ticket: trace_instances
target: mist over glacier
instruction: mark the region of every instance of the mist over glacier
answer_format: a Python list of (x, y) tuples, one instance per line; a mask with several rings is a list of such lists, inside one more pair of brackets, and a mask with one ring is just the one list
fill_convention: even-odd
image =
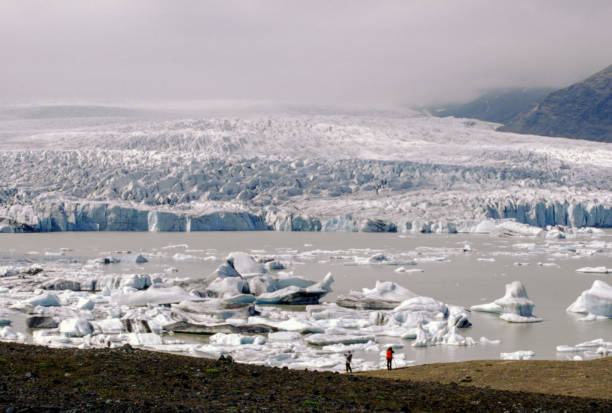
[(171, 231), (275, 229), (279, 230), (473, 232), (483, 220), (509, 218), (535, 226), (554, 225), (612, 227), (612, 151), (607, 144), (496, 132), (496, 124), (457, 118), (435, 118), (412, 112), (381, 111), (307, 112), (281, 110), (266, 113), (242, 111), (226, 116), (188, 118), (144, 116), (145, 112), (129, 108), (119, 109), (72, 106), (68, 107), (40, 107), (23, 111), (3, 111), (3, 139), (0, 143), (0, 182), (0, 213), (5, 231), (117, 230)]

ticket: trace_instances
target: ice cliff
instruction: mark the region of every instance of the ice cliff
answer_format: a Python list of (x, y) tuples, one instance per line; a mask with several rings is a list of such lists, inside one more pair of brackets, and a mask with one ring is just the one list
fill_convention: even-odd
[(57, 231), (181, 231), (240, 230), (403, 232), (471, 232), (484, 220), (510, 219), (534, 226), (612, 227), (612, 148), (600, 143), (496, 133), (493, 124), (449, 118), (432, 118), (415, 115), (280, 115), (253, 118), (158, 121), (139, 121), (62, 130), (34, 128), (5, 129), (4, 134), (10, 138), (0, 144), (0, 232)]

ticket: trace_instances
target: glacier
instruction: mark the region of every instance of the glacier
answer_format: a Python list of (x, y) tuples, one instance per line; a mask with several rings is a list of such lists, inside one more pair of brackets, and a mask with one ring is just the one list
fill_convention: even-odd
[(257, 114), (226, 118), (153, 120), (135, 119), (57, 128), (57, 120), (45, 127), (44, 121), (23, 119), (3, 123), (5, 139), (0, 145), (0, 232), (105, 231), (228, 231), (237, 230), (403, 232), (453, 232), (507, 231), (481, 223), (510, 220), (536, 227), (612, 227), (612, 150), (608, 144), (496, 132), (496, 124), (455, 118), (433, 118), (417, 113), (295, 114), (280, 112), (272, 114)]

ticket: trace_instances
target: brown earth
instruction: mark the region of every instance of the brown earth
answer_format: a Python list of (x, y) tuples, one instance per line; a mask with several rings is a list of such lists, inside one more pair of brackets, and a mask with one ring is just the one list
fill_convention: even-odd
[[(456, 383), (445, 384), (407, 379), (410, 368), (391, 373), (399, 378), (380, 378), (357, 374), (353, 375), (272, 368), (137, 350), (127, 346), (117, 349), (62, 350), (36, 346), (0, 343), (0, 412), (35, 411), (69, 411), (73, 412), (108, 411), (257, 411), (277, 412), (380, 411), (479, 411), (483, 412), (568, 411), (612, 412), (612, 400), (601, 395), (593, 398), (498, 390)], [(478, 377), (475, 371), (467, 370), (465, 376)], [(516, 383), (526, 377), (516, 377)]]
[(464, 362), (428, 364), (398, 369), (389, 372), (384, 370), (358, 373), (367, 376), (394, 379), (435, 382), (447, 384), (454, 382), (459, 384), (494, 389), (597, 398), (612, 399), (612, 357), (586, 361), (557, 361), (535, 360), (513, 361), (489, 360), (480, 360)]

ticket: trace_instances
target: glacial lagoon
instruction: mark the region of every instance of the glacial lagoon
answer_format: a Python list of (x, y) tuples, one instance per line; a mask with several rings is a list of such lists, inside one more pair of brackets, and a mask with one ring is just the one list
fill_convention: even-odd
[[(573, 345), (601, 338), (608, 342), (612, 341), (612, 319), (582, 320), (584, 314), (568, 313), (566, 308), (597, 279), (610, 284), (612, 275), (604, 273), (580, 273), (575, 270), (585, 267), (612, 267), (612, 230), (569, 231), (564, 239), (547, 236), (545, 231), (538, 236), (516, 236), (464, 234), (277, 232), (202, 232), (180, 233), (118, 232), (94, 232), (7, 234), (0, 235), (0, 268), (37, 266), (59, 278), (67, 278), (74, 273), (117, 274), (147, 274), (165, 281), (205, 279), (217, 269), (231, 252), (242, 251), (256, 257), (273, 257), (285, 265), (284, 272), (318, 282), (329, 272), (333, 277), (332, 291), (321, 300), (324, 305), (351, 291), (374, 287), (377, 281), (391, 281), (421, 296), (431, 297), (444, 303), (465, 307), (492, 302), (504, 295), (505, 285), (513, 281), (521, 281), (535, 307), (532, 313), (543, 320), (536, 323), (511, 323), (501, 320), (498, 314), (469, 312), (472, 327), (459, 329), (461, 336), (472, 337), (477, 344), (468, 346), (436, 345), (413, 348), (411, 340), (377, 334), (374, 348), (356, 347), (355, 368), (360, 369), (359, 363), (374, 368), (380, 357), (379, 351), (389, 344), (395, 345), (399, 363), (412, 364), (479, 359), (498, 359), (501, 353), (523, 350), (535, 351), (535, 359), (565, 359), (577, 356), (589, 358), (581, 352), (556, 352), (559, 345)], [(12, 293), (9, 278), (0, 279), (0, 319), (12, 320), (12, 329), (25, 335), (26, 342), (32, 342), (32, 331), (25, 328), (25, 313), (8, 308), (17, 300), (26, 298), (26, 293)], [(189, 347), (209, 342), (207, 337), (177, 334), (163, 336), (164, 342), (175, 344), (162, 349), (203, 356)], [(112, 264), (92, 264), (92, 260), (102, 257), (128, 257), (141, 254), (149, 262), (136, 264), (131, 258)], [(342, 349), (352, 347), (348, 345), (312, 356), (326, 358), (332, 352), (338, 363), (330, 365), (312, 364), (314, 368), (340, 369)], [(305, 306), (281, 306), (280, 312), (305, 312)], [(500, 340), (500, 344), (484, 344), (479, 341), (482, 336), (490, 340)], [(294, 367), (309, 367), (308, 361)]]

